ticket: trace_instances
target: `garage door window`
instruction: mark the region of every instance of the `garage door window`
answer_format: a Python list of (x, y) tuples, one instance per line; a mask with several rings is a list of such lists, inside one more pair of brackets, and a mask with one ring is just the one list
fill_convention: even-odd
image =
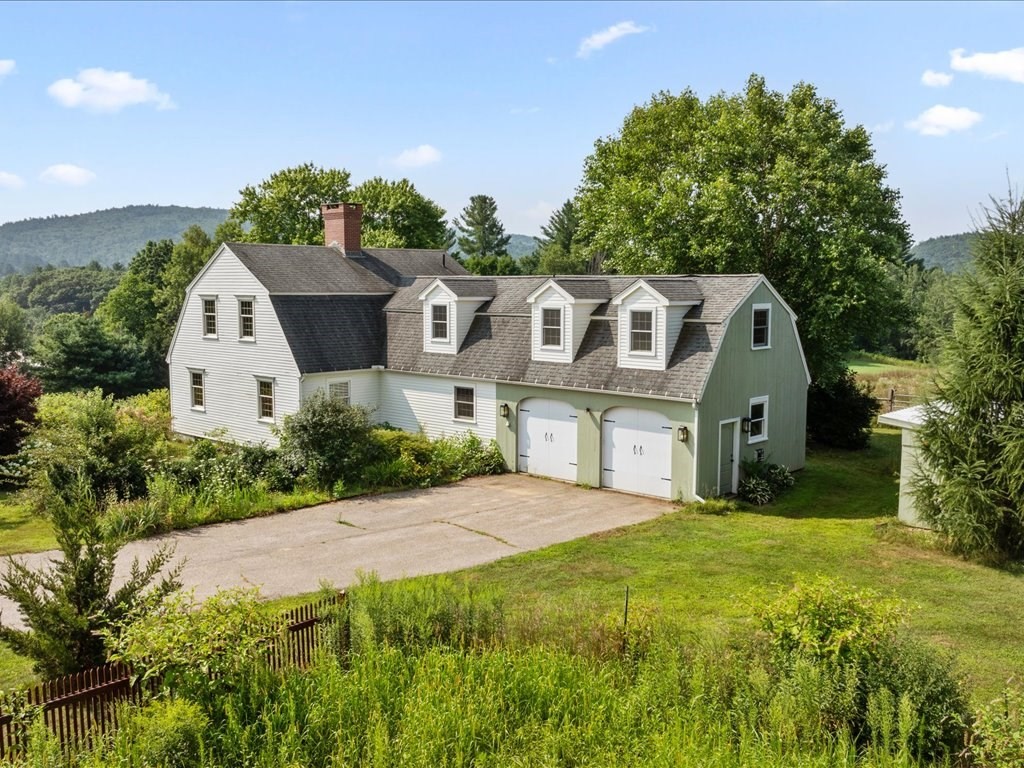
[(471, 387), (454, 387), (454, 417), (456, 420), (469, 421), (475, 421), (475, 390)]
[(768, 439), (767, 430), (768, 396), (753, 398), (750, 401), (748, 425), (749, 423), (748, 443), (754, 443), (763, 441)]

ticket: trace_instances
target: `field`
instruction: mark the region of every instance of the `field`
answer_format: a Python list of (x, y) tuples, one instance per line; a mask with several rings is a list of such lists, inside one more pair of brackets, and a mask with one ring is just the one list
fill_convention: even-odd
[(931, 394), (934, 389), (934, 379), (938, 369), (928, 364), (888, 357), (872, 353), (858, 352), (846, 361), (859, 380), (868, 385), (875, 396), (879, 398), (889, 398), (890, 389), (895, 389), (897, 396), (906, 396), (917, 403)]

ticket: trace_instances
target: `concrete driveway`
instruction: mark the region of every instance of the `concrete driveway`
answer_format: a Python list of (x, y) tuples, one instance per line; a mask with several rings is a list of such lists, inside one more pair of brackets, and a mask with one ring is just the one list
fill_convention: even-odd
[[(186, 559), (181, 581), (203, 598), (223, 588), (258, 585), (264, 597), (273, 598), (316, 590), (324, 580), (340, 588), (355, 582), (357, 571), (374, 571), (383, 579), (453, 571), (657, 517), (672, 510), (670, 502), (600, 490), (586, 490), (573, 485), (516, 474), (474, 478), (450, 486), (341, 501), (272, 516), (182, 531), (128, 544), (118, 556), (118, 577), (124, 577), (133, 557), (143, 560), (164, 543), (175, 545), (177, 559)], [(16, 608), (0, 597), (4, 622), (15, 626)], [(51, 560), (55, 552), (20, 556), (35, 567)]]

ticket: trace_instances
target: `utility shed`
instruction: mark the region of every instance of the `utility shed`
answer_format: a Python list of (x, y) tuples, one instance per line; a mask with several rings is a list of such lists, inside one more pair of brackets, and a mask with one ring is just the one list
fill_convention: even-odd
[(906, 525), (922, 528), (932, 527), (918, 517), (912, 489), (912, 481), (918, 470), (920, 445), (917, 432), (924, 420), (924, 406), (914, 406), (878, 416), (879, 424), (901, 428), (902, 441), (900, 479), (900, 493), (898, 511), (898, 519)]

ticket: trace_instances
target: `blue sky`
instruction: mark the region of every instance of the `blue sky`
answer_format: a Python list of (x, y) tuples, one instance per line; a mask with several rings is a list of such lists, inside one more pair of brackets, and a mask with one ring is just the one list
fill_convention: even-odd
[(806, 80), (839, 105), (848, 123), (871, 128), (878, 160), (888, 167), (890, 184), (902, 190), (904, 214), (916, 239), (969, 230), (982, 202), (1024, 181), (1024, 5), (975, 3), (909, 4), (833, 3), (758, 4), (542, 3), (189, 3), (178, 4), (0, 3), (0, 222), (142, 203), (230, 206), (240, 188), (281, 168), (307, 161), (350, 170), (355, 183), (372, 176), (407, 177), (454, 216), (474, 193), (492, 194), (508, 231), (536, 234), (552, 210), (572, 195), (595, 139), (615, 133), (628, 111), (658, 91), (736, 92), (755, 71), (779, 91)]

